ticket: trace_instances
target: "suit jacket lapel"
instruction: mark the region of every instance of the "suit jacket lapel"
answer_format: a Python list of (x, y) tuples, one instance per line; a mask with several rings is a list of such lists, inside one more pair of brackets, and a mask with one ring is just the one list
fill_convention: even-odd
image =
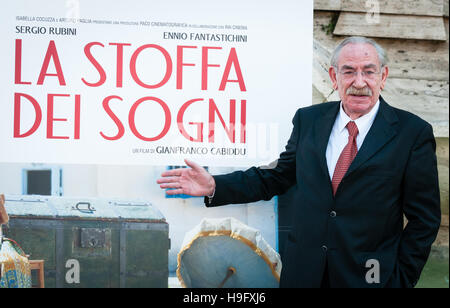
[(330, 184), (330, 190), (331, 188), (331, 181), (329, 175), (328, 167), (326, 159), (326, 151), (330, 135), (337, 115), (339, 111), (340, 106), (340, 102), (330, 102), (330, 108), (326, 108), (322, 117), (318, 119), (315, 124), (315, 138), (316, 148), (318, 151), (318, 155), (323, 173)]
[(380, 107), (377, 115), (363, 143), (354, 160), (348, 170), (345, 177), (346, 177), (356, 170), (365, 162), (378, 152), (387, 143), (398, 133), (393, 125), (398, 119), (392, 108), (384, 100), (380, 95)]

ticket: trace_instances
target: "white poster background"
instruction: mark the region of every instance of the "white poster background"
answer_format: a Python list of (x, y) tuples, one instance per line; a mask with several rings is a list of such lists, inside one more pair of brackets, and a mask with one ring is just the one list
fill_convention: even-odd
[[(190, 158), (203, 165), (216, 166), (245, 166), (268, 163), (276, 159), (285, 146), (292, 129), (291, 119), (297, 109), (311, 104), (312, 62), (313, 1), (283, 0), (279, 1), (245, 0), (212, 1), (208, 0), (130, 0), (126, 1), (86, 0), (17, 0), (4, 3), (0, 12), (0, 35), (2, 42), (0, 53), (0, 115), (0, 162), (139, 165), (181, 165), (184, 158)], [(166, 102), (171, 112), (171, 128), (161, 140), (149, 142), (141, 140), (132, 133), (128, 121), (131, 106), (139, 99), (151, 96)], [(147, 89), (138, 85), (130, 75), (130, 60), (136, 49), (147, 44), (157, 44), (169, 52), (172, 62), (172, 73), (168, 82), (158, 89)], [(14, 93), (25, 93), (37, 100), (42, 111), (42, 121), (34, 134), (25, 138), (14, 138)], [(154, 102), (146, 102), (139, 106), (136, 113), (136, 127), (143, 136), (154, 137), (161, 132), (165, 122), (163, 108)], [(142, 81), (152, 85), (160, 81), (166, 70), (164, 57), (153, 49), (143, 50), (137, 60), (137, 74)], [(208, 99), (213, 99), (227, 126), (229, 126), (230, 99), (236, 99), (236, 143), (230, 142), (218, 116), (215, 123), (215, 142), (208, 141)], [(61, 87), (56, 76), (46, 76), (43, 85), (36, 85), (49, 44), (52, 39), (55, 43), (66, 84)], [(241, 91), (237, 82), (228, 82), (224, 91), (218, 91), (231, 48), (235, 48), (247, 91)], [(203, 142), (193, 142), (182, 136), (177, 125), (177, 114), (182, 104), (193, 99), (203, 99), (202, 103), (195, 103), (187, 109), (183, 123), (187, 133), (196, 138), (197, 126), (188, 122), (203, 122)], [(85, 55), (84, 48), (89, 42), (100, 42), (104, 47), (96, 46), (91, 49), (92, 54), (106, 72), (106, 82), (98, 87), (88, 87), (82, 82), (82, 78), (91, 83), (99, 81), (99, 73)], [(55, 98), (53, 117), (66, 120), (53, 122), (53, 135), (70, 137), (67, 139), (47, 139), (47, 94), (64, 94), (69, 96)], [(118, 127), (104, 109), (101, 102), (110, 95), (119, 96), (122, 100), (112, 100), (109, 106), (124, 125), (124, 137), (114, 141), (105, 140), (101, 135), (113, 136), (117, 134)], [(35, 112), (28, 100), (22, 100), (20, 125), (22, 134), (32, 127), (35, 117)], [(233, 42), (190, 39), (191, 34), (221, 34), (246, 36), (247, 42)], [(183, 66), (183, 90), (177, 89), (177, 45), (193, 46), (197, 48), (184, 49), (183, 63), (194, 63), (196, 66)], [(220, 67), (208, 67), (208, 90), (201, 90), (202, 50), (204, 46), (222, 48), (208, 50), (208, 64)], [(123, 87), (116, 87), (117, 48), (109, 43), (127, 43), (123, 50)], [(15, 39), (22, 39), (21, 80), (32, 84), (15, 84)], [(74, 139), (75, 95), (80, 95), (81, 108), (80, 139)], [(241, 100), (246, 100), (246, 143), (241, 143)], [(76, 35), (64, 35), (50, 34), (50, 27), (61, 32), (61, 28), (76, 29)], [(183, 35), (187, 35), (187, 39), (168, 39), (168, 34)], [(57, 73), (54, 64), (51, 60), (47, 74)], [(237, 79), (234, 65), (228, 79)], [(33, 28), (46, 34), (31, 33)]]

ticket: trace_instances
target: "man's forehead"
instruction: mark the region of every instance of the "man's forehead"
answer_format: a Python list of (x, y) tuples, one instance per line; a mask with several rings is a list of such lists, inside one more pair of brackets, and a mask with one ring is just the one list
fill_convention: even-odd
[(369, 44), (349, 44), (345, 46), (341, 50), (338, 61), (339, 66), (347, 65), (351, 66), (353, 65), (364, 66), (364, 67), (372, 65), (378, 66), (380, 64), (377, 51), (373, 45)]

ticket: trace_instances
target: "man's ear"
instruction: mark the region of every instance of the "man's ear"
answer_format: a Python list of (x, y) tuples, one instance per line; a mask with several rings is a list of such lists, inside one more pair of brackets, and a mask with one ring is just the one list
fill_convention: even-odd
[(388, 66), (384, 66), (382, 69), (382, 75), (381, 85), (380, 87), (382, 91), (384, 89), (386, 80), (389, 74), (389, 70)]
[(337, 74), (335, 67), (331, 66), (328, 71), (331, 81), (332, 81), (333, 89), (336, 90), (338, 89), (337, 77), (336, 73)]

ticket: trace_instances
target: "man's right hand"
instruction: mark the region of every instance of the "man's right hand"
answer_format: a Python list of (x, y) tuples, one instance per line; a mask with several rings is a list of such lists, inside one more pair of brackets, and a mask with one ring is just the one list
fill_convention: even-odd
[(215, 190), (215, 182), (213, 177), (201, 166), (189, 160), (185, 159), (185, 163), (191, 168), (183, 168), (175, 169), (164, 172), (161, 174), (162, 178), (158, 179), (157, 182), (162, 189), (171, 188), (166, 191), (167, 195), (184, 194), (194, 196), (211, 196)]

